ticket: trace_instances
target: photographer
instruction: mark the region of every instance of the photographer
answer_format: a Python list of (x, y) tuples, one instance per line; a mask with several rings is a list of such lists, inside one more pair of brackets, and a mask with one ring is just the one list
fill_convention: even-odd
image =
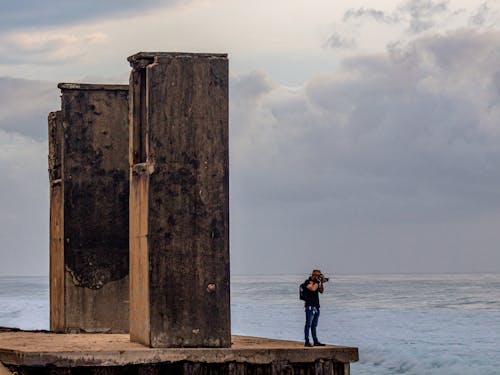
[[(326, 345), (318, 341), (316, 330), (320, 314), (319, 293), (323, 293), (324, 289), (324, 283), (329, 280), (322, 274), (320, 270), (313, 270), (311, 276), (305, 281), (306, 287), (304, 291), (305, 309), (305, 315), (306, 317), (304, 330), (305, 340), (305, 347), (320, 346)], [(313, 341), (313, 345), (309, 342), (309, 331), (311, 331)]]

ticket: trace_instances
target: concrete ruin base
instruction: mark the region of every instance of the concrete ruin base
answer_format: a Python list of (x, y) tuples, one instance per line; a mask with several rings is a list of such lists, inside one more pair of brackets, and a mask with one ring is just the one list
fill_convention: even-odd
[(137, 343), (131, 343), (129, 335), (125, 334), (62, 334), (20, 331), (22, 332), (0, 332), (0, 363), (5, 367), (5, 371), (21, 374), (139, 374), (257, 374), (350, 375), (350, 362), (358, 361), (358, 348), (329, 345), (324, 347), (304, 348), (300, 342), (241, 336), (232, 336), (232, 348), (150, 348)]

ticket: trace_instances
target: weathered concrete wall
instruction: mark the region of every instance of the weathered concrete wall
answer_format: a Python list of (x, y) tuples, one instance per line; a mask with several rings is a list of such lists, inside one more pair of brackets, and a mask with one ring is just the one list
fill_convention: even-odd
[(50, 203), (51, 330), (61, 332), (128, 332), (129, 271), (128, 222), (129, 171), (128, 156), (128, 85), (116, 85), (59, 84), (62, 94), (62, 110), (49, 114), (49, 173), (51, 186)]
[(269, 364), (241, 363), (233, 362), (218, 364), (214, 364), (199, 362), (186, 362), (164, 363), (144, 365), (136, 365), (100, 367), (77, 367), (69, 368), (39, 367), (10, 366), (10, 369), (20, 374), (31, 375), (61, 375), (82, 374), (105, 375), (123, 374), (136, 375), (153, 375), (168, 374), (191, 375), (218, 375), (222, 374), (231, 375), (276, 375), (280, 374), (295, 375), (350, 375), (350, 367), (349, 363), (345, 363), (335, 362), (331, 360), (317, 360), (319, 361), (308, 363), (291, 363), (287, 361), (279, 361)]
[(230, 347), (229, 196), (228, 148), (228, 63), (226, 55), (168, 53), (140, 53), (128, 58), (133, 68), (130, 81), (131, 135), (130, 161), (131, 165), (130, 235), (131, 247), (131, 340), (155, 347)]

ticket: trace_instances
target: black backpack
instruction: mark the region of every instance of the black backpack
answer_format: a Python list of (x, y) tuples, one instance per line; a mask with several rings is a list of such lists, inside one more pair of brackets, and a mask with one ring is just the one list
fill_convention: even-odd
[(300, 283), (299, 290), (299, 299), (305, 301), (306, 301), (306, 294), (310, 291), (307, 289), (307, 285), (309, 281), (310, 280), (306, 280), (306, 281), (301, 284)]

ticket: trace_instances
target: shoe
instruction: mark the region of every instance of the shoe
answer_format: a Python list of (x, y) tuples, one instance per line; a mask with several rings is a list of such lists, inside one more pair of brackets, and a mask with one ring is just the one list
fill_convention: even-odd
[(311, 342), (306, 341), (304, 345), (306, 347), (313, 347), (313, 344), (309, 343)]
[(325, 346), (325, 344), (318, 341), (316, 341), (315, 343), (314, 341), (314, 346)]

